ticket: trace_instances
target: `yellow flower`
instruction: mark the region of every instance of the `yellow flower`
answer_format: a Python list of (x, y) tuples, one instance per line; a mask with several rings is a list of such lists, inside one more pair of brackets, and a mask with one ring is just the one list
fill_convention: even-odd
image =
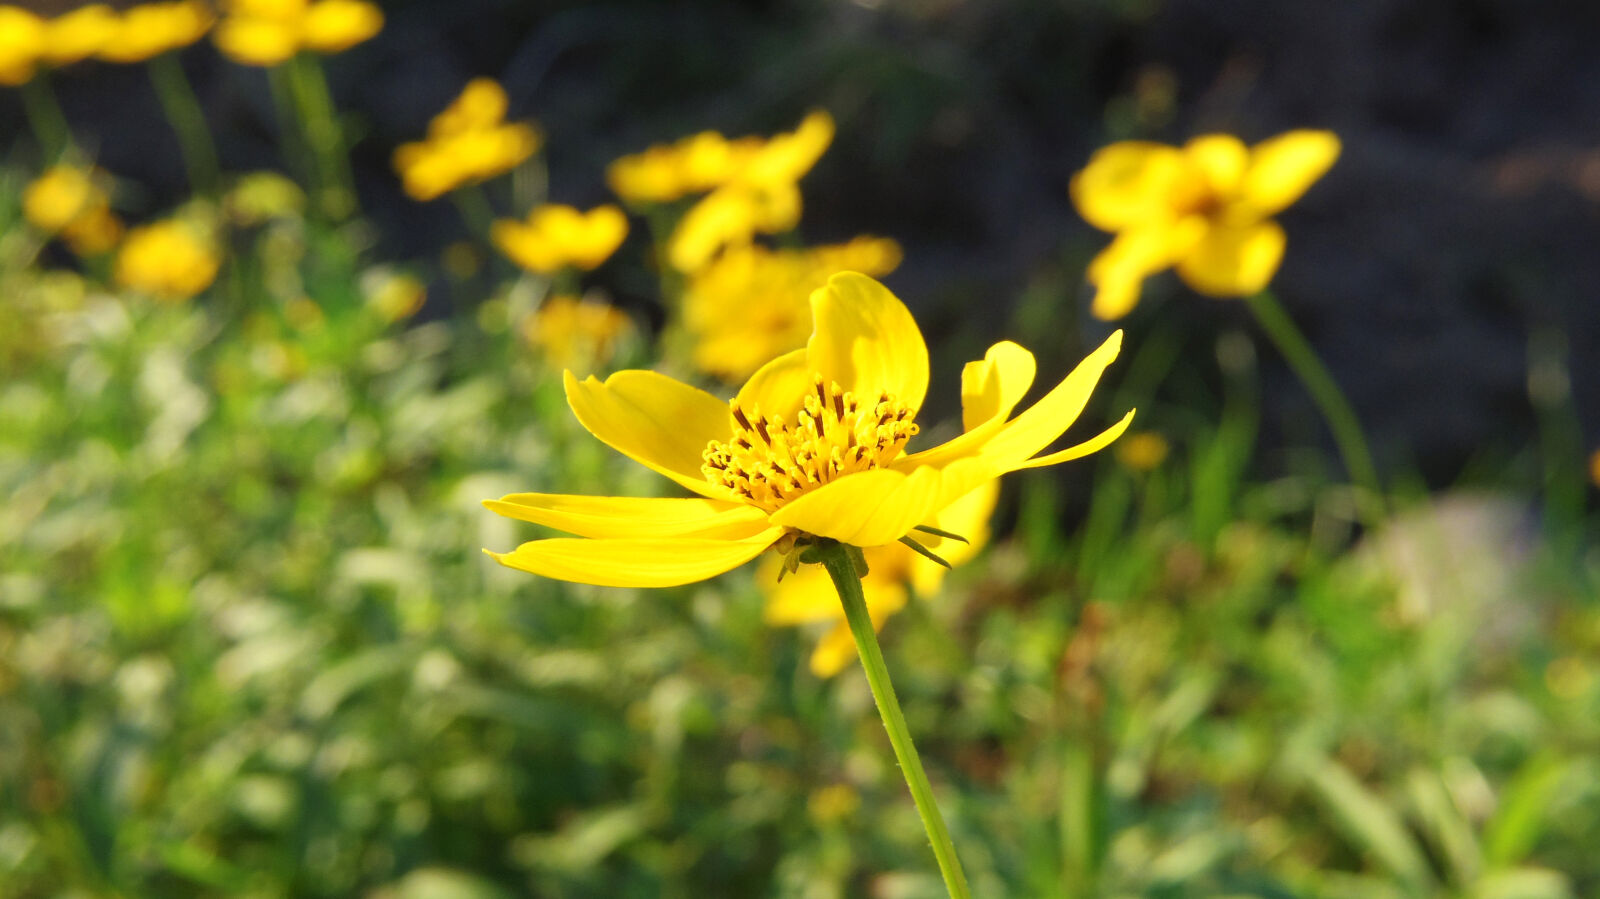
[(196, 227), (178, 220), (167, 220), (132, 229), (119, 250), (114, 273), (116, 281), (123, 286), (171, 302), (188, 299), (207, 288), (215, 279), (220, 261), (215, 249)]
[(337, 53), (371, 38), (381, 31), (385, 20), (381, 11), (375, 4), (358, 0), (233, 0), (227, 7), (228, 16), (218, 25), (214, 41), (223, 53), (240, 64), (265, 67), (281, 64), (302, 50), (328, 54)]
[(1115, 458), (1125, 467), (1137, 472), (1149, 472), (1160, 466), (1170, 452), (1170, 446), (1165, 438), (1155, 432), (1146, 431), (1130, 434), (1116, 445)]
[[(817, 677), (832, 677), (856, 657), (856, 646), (844, 616), (843, 607), (826, 571), (810, 565), (780, 578), (782, 561), (774, 557), (764, 565), (760, 581), (766, 590), (765, 620), (772, 625), (797, 625), (830, 622), (834, 625), (819, 641), (810, 658), (810, 669)], [(936, 594), (947, 569), (906, 546), (896, 543), (863, 550), (870, 571), (860, 582), (874, 629), (881, 629), (885, 621), (908, 602), (908, 590), (924, 600)], [(998, 494), (998, 481), (989, 481), (939, 512), (932, 523), (937, 528), (966, 537), (967, 543), (936, 536), (918, 537), (918, 542), (954, 566), (973, 556), (989, 537), (989, 522)]]
[(849, 270), (879, 277), (897, 268), (902, 252), (893, 240), (863, 236), (844, 244), (798, 249), (770, 249), (754, 244), (730, 249), (691, 276), (684, 290), (683, 325), (694, 340), (692, 360), (698, 369), (729, 380), (743, 380), (771, 358), (804, 345), (811, 331), (810, 307), (805, 298), (836, 272)]
[(729, 181), (764, 144), (759, 137), (747, 137), (731, 141), (715, 131), (705, 131), (680, 140), (671, 145), (655, 145), (642, 152), (617, 159), (607, 168), (607, 181), (614, 192), (627, 203), (641, 205), (668, 203), (688, 195), (708, 191)]
[(1137, 304), (1142, 280), (1173, 265), (1189, 287), (1212, 297), (1249, 296), (1265, 288), (1280, 265), (1286, 242), (1284, 231), (1271, 217), (1294, 202), (1331, 167), (1341, 151), (1338, 137), (1327, 131), (1298, 130), (1282, 134), (1249, 148), (1232, 135), (1208, 135), (1195, 138), (1181, 148), (1149, 142), (1119, 142), (1097, 151), (1086, 168), (1072, 178), (1071, 195), (1080, 213), (1091, 225), (1118, 235), (1091, 263), (1087, 275), (1097, 289), (1092, 311), (1106, 321), (1124, 316)]
[(1600, 450), (1596, 450), (1590, 457), (1589, 462), (1589, 473), (1591, 481), (1597, 488), (1600, 488)]
[(99, 58), (112, 62), (129, 63), (143, 61), (198, 41), (211, 27), (214, 19), (210, 6), (202, 0), (174, 0), (170, 2), (147, 3), (129, 8), (120, 15), (115, 29), (98, 51)]
[(361, 281), (367, 304), (384, 321), (393, 323), (410, 317), (420, 311), (427, 298), (426, 285), (415, 276), (404, 273), (397, 273), (383, 269), (375, 269), (364, 274)]
[(28, 185), (23, 196), (23, 212), (28, 221), (42, 232), (61, 236), (78, 255), (87, 256), (106, 252), (114, 246), (122, 231), (121, 221), (109, 210), (109, 199), (101, 183), (109, 177), (99, 168), (82, 168), (64, 164), (52, 167)]
[(527, 123), (503, 123), (508, 101), (502, 86), (491, 79), (479, 78), (470, 82), (454, 102), (431, 121), (426, 141), (403, 144), (395, 150), (393, 162), (407, 193), (418, 201), (429, 201), (466, 184), (479, 182), (511, 170), (538, 150), (542, 141), (539, 131)]
[(47, 26), (44, 20), (29, 10), (9, 5), (0, 5), (0, 84), (11, 86), (21, 85), (31, 80), (46, 49)]
[(524, 319), (522, 333), (530, 344), (542, 351), (547, 361), (555, 368), (586, 370), (605, 365), (610, 359), (619, 341), (633, 329), (632, 320), (616, 307), (605, 303), (582, 301), (570, 295), (558, 295), (547, 298), (536, 311)]
[(1118, 331), (1032, 407), (1010, 418), (1036, 372), (1033, 355), (1014, 343), (1000, 342), (962, 371), (963, 436), (912, 454), (904, 451), (928, 385), (928, 351), (910, 311), (882, 285), (860, 273), (839, 273), (811, 295), (814, 331), (806, 347), (775, 358), (751, 377), (730, 403), (653, 371), (623, 370), (602, 381), (565, 376), (567, 399), (579, 422), (604, 443), (699, 495), (694, 498), (641, 498), (516, 494), (484, 503), (494, 512), (577, 535), (528, 542), (508, 553), (489, 553), (503, 565), (554, 578), (610, 586), (670, 586), (709, 578), (743, 564), (776, 544), (794, 562), (801, 549), (821, 538), (861, 547), (891, 544), (932, 521), (951, 504), (1006, 472), (1079, 458), (1106, 446), (1125, 429), (1132, 415), (1083, 444), (1039, 456), (1075, 420), (1122, 342)]
[(80, 7), (55, 18), (46, 23), (43, 58), (49, 64), (57, 66), (66, 65), (92, 56), (99, 52), (118, 30), (119, 20), (114, 10), (108, 5), (97, 3)]
[(797, 181), (811, 169), (832, 141), (835, 128), (831, 116), (823, 110), (810, 113), (794, 132), (777, 135), (753, 151), (716, 189), (689, 209), (668, 240), (667, 259), (678, 271), (692, 272), (702, 267), (724, 248), (748, 243), (755, 233), (779, 233), (793, 229), (799, 222), (802, 205)]
[(547, 204), (533, 208), (526, 221), (503, 219), (495, 221), (491, 227), (491, 239), (502, 252), (523, 268), (539, 273), (550, 274), (569, 266), (589, 270), (599, 267), (620, 245), (628, 231), (627, 218), (615, 205), (602, 205), (586, 213), (567, 205)]

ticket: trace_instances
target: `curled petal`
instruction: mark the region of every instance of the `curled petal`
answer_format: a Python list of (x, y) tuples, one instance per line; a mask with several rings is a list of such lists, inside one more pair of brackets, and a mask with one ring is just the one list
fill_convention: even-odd
[(771, 546), (783, 532), (781, 528), (769, 528), (741, 540), (711, 539), (700, 537), (606, 539), (560, 538), (529, 542), (508, 553), (485, 552), (505, 566), (556, 579), (605, 586), (630, 587), (658, 587), (675, 586), (704, 580), (738, 567)]
[(982, 360), (969, 363), (963, 368), (961, 396), (964, 431), (970, 431), (991, 420), (1008, 416), (1031, 386), (1036, 373), (1036, 360), (1031, 352), (1011, 341), (1002, 341), (991, 346)]
[(1255, 294), (1266, 287), (1280, 265), (1286, 245), (1285, 232), (1275, 221), (1266, 221), (1243, 227), (1213, 227), (1178, 263), (1177, 270), (1181, 278), (1196, 291), (1215, 297), (1237, 297)]
[(827, 284), (810, 294), (814, 329), (807, 346), (809, 367), (869, 403), (885, 392), (915, 412), (920, 408), (926, 393), (930, 371), (926, 344), (910, 312), (890, 291), (872, 278), (853, 272), (841, 272), (830, 277)]
[(1243, 198), (1264, 217), (1272, 215), (1293, 203), (1332, 166), (1340, 154), (1341, 145), (1337, 136), (1330, 131), (1295, 130), (1261, 142), (1252, 149), (1250, 164), (1244, 176), (1241, 188)]
[(592, 376), (580, 382), (569, 370), (564, 378), (567, 400), (579, 422), (596, 437), (618, 451), (700, 495), (715, 499), (732, 500), (726, 490), (708, 483), (701, 471), (702, 453), (712, 440), (728, 440), (732, 430), (727, 404), (708, 393), (649, 370), (625, 370), (612, 375), (603, 382)]
[(701, 498), (596, 497), (592, 496), (519, 493), (483, 502), (485, 507), (503, 516), (546, 526), (582, 537), (599, 538), (629, 538), (683, 536), (736, 540), (749, 537), (767, 528), (766, 514), (755, 507)]
[(1036, 403), (1019, 415), (981, 448), (981, 455), (1002, 472), (1018, 467), (1056, 439), (1073, 423), (1086, 405), (1103, 372), (1118, 355), (1122, 341), (1121, 330), (1115, 332), (1098, 348), (1081, 362), (1054, 388)]
[(753, 374), (738, 392), (737, 400), (741, 408), (747, 411), (758, 410), (762, 416), (781, 414), (791, 419), (803, 399), (812, 389), (812, 374), (806, 350), (802, 348), (781, 355), (766, 363)]

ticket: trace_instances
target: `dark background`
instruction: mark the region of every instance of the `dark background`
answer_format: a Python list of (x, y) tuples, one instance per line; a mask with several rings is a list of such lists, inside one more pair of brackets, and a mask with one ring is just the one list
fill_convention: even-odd
[[(1291, 243), (1274, 287), (1347, 390), (1389, 471), (1420, 472), (1431, 485), (1451, 484), (1484, 458), (1515, 459), (1533, 445), (1540, 415), (1529, 394), (1530, 367), (1568, 365), (1587, 447), (1600, 442), (1600, 389), (1589, 376), (1600, 328), (1600, 8), (1590, 3), (1422, 2), (1275, 3), (1268, 0), (1079, 0), (1075, 2), (669, 3), (537, 4), (473, 0), (384, 4), (389, 23), (378, 39), (326, 61), (339, 105), (350, 116), (362, 206), (378, 227), (378, 255), (425, 259), (464, 233), (450, 202), (415, 203), (401, 194), (388, 162), (394, 145), (422, 135), (428, 121), (474, 75), (498, 77), (511, 93), (514, 116), (535, 118), (546, 132), (552, 199), (584, 205), (605, 201), (604, 164), (616, 156), (709, 127), (735, 135), (788, 129), (810, 108), (827, 107), (840, 125), (836, 143), (804, 184), (806, 240), (825, 241), (873, 231), (902, 241), (907, 261), (887, 282), (923, 316), (931, 337), (975, 348), (1014, 327), (1013, 305), (1023, 295), (1055, 302), (1065, 355), (1106, 329), (1087, 318), (1082, 266), (1107, 239), (1077, 218), (1065, 184), (1098, 145), (1133, 136), (1177, 142), (1212, 129), (1254, 141), (1296, 127), (1332, 128), (1344, 139), (1343, 158), (1283, 220)], [(120, 199), (135, 219), (178, 201), (186, 191), (179, 153), (140, 68), (87, 63), (54, 76), (79, 138), (96, 147), (100, 164), (140, 187)], [(226, 171), (277, 166), (277, 144), (264, 72), (231, 65), (205, 41), (183, 54), (217, 132)], [(1161, 320), (1190, 332), (1182, 364), (1206, 373), (1214, 335), (1251, 325), (1242, 304), (1204, 300), (1166, 276), (1154, 280), (1128, 326), (1132, 340)], [(1319, 433), (1303, 391), (1263, 348), (1267, 444)], [(8, 92), (0, 113), (18, 134), (20, 113)], [(1049, 335), (1021, 335), (1031, 347)]]

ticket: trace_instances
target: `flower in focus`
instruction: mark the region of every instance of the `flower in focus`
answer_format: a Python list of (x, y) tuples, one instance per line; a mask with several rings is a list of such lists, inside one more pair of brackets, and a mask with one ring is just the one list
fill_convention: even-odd
[(52, 167), (29, 184), (23, 195), (23, 213), (32, 226), (49, 235), (58, 235), (80, 256), (95, 255), (109, 251), (121, 236), (122, 224), (115, 214), (110, 211), (108, 195), (102, 184), (109, 178), (103, 170), (62, 164)]
[(873, 276), (885, 275), (897, 267), (902, 256), (898, 244), (891, 239), (861, 236), (847, 243), (799, 249), (770, 249), (754, 244), (729, 249), (688, 278), (683, 297), (683, 322), (694, 341), (691, 360), (699, 370), (730, 380), (743, 380), (771, 358), (804, 345), (811, 332), (810, 307), (805, 298), (836, 272), (850, 270)]
[(1090, 263), (1087, 276), (1097, 289), (1091, 310), (1102, 320), (1124, 317), (1137, 303), (1143, 279), (1172, 266), (1190, 287), (1213, 298), (1254, 295), (1267, 286), (1281, 262), (1286, 242), (1284, 231), (1271, 217), (1294, 202), (1332, 166), (1340, 152), (1340, 140), (1329, 131), (1296, 130), (1247, 147), (1235, 137), (1221, 134), (1196, 137), (1181, 148), (1151, 142), (1125, 141), (1100, 149), (1070, 183), (1071, 196), (1081, 215), (1093, 226), (1116, 234), (1115, 240)]
[(581, 381), (567, 372), (566, 397), (580, 424), (606, 444), (697, 494), (694, 498), (597, 497), (523, 493), (484, 502), (493, 512), (576, 535), (524, 543), (509, 553), (490, 553), (500, 564), (549, 577), (607, 586), (669, 586), (703, 580), (738, 566), (776, 545), (792, 572), (806, 548), (824, 538), (864, 548), (891, 544), (934, 522), (952, 504), (1009, 471), (1068, 461), (1104, 448), (1124, 431), (1133, 413), (1085, 443), (1039, 456), (1078, 416), (1122, 342), (1118, 331), (1035, 404), (1014, 418), (1010, 415), (1033, 382), (1035, 357), (1016, 343), (1000, 342), (962, 371), (963, 434), (937, 447), (906, 453), (928, 385), (928, 351), (910, 311), (881, 284), (859, 273), (845, 271), (811, 294), (813, 334), (805, 347), (779, 356), (754, 373), (730, 403), (653, 371), (631, 370)]
[(534, 208), (525, 221), (502, 219), (494, 222), (490, 232), (493, 242), (507, 256), (523, 268), (543, 274), (551, 274), (569, 266), (590, 271), (602, 264), (620, 246), (628, 231), (627, 218), (615, 205), (602, 205), (586, 213), (570, 206), (558, 204), (546, 204)]
[[(815, 676), (827, 678), (837, 674), (856, 657), (856, 646), (844, 616), (843, 608), (826, 570), (808, 565), (782, 577), (781, 561), (773, 556), (758, 579), (766, 591), (765, 620), (774, 625), (833, 624), (815, 646), (808, 665)], [(937, 593), (947, 568), (899, 543), (864, 549), (869, 570), (860, 583), (874, 629), (881, 629), (885, 621), (908, 602), (908, 590), (924, 601)], [(998, 481), (990, 480), (940, 511), (931, 523), (937, 528), (967, 538), (967, 543), (931, 535), (918, 541), (953, 566), (973, 556), (989, 538), (989, 520), (998, 496)]]
[(705, 131), (669, 144), (655, 145), (640, 153), (619, 158), (608, 167), (606, 175), (608, 183), (617, 196), (629, 204), (644, 206), (668, 203), (689, 195), (709, 191), (731, 180), (763, 146), (763, 140), (752, 136), (731, 141), (715, 131)]
[(171, 302), (186, 300), (206, 289), (215, 279), (219, 266), (219, 256), (209, 240), (197, 227), (181, 220), (171, 219), (131, 229), (117, 254), (114, 272), (115, 280), (122, 286)]
[(227, 15), (218, 25), (213, 41), (223, 53), (240, 64), (265, 67), (281, 64), (303, 50), (327, 54), (338, 53), (374, 37), (383, 28), (384, 16), (378, 6), (363, 0), (231, 0), (226, 7)]
[(169, 2), (144, 3), (127, 9), (118, 16), (115, 29), (106, 39), (98, 52), (99, 58), (118, 63), (140, 62), (196, 42), (210, 29), (214, 19), (210, 6), (202, 0), (173, 0)]
[(553, 368), (585, 371), (604, 366), (611, 358), (619, 342), (633, 330), (632, 320), (618, 308), (606, 303), (585, 301), (569, 295), (556, 295), (547, 298), (537, 310), (524, 319), (521, 332), (529, 344), (539, 349)]
[(529, 123), (504, 123), (509, 100), (501, 86), (490, 78), (476, 78), (468, 84), (459, 97), (431, 121), (425, 141), (402, 144), (394, 153), (393, 163), (409, 196), (426, 202), (464, 185), (476, 183), (511, 170), (538, 150), (542, 141), (540, 133)]
[(692, 272), (702, 267), (725, 247), (748, 244), (755, 233), (773, 234), (791, 230), (798, 224), (802, 209), (798, 180), (812, 168), (831, 143), (835, 129), (832, 117), (823, 110), (808, 114), (795, 131), (777, 135), (750, 152), (722, 183), (688, 210), (667, 242), (667, 260), (680, 271)]

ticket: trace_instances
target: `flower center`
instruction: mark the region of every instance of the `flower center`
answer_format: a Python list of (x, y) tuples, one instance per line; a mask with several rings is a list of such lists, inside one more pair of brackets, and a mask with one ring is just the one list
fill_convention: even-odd
[(885, 392), (874, 402), (864, 403), (838, 385), (813, 374), (813, 390), (807, 394), (793, 424), (787, 423), (781, 413), (763, 417), (759, 408), (743, 409), (736, 399), (729, 402), (734, 431), (728, 442), (712, 441), (703, 452), (703, 471), (709, 482), (729, 488), (753, 504), (771, 513), (799, 495), (847, 474), (885, 466), (900, 454), (906, 442), (920, 430), (910, 419), (914, 412)]

